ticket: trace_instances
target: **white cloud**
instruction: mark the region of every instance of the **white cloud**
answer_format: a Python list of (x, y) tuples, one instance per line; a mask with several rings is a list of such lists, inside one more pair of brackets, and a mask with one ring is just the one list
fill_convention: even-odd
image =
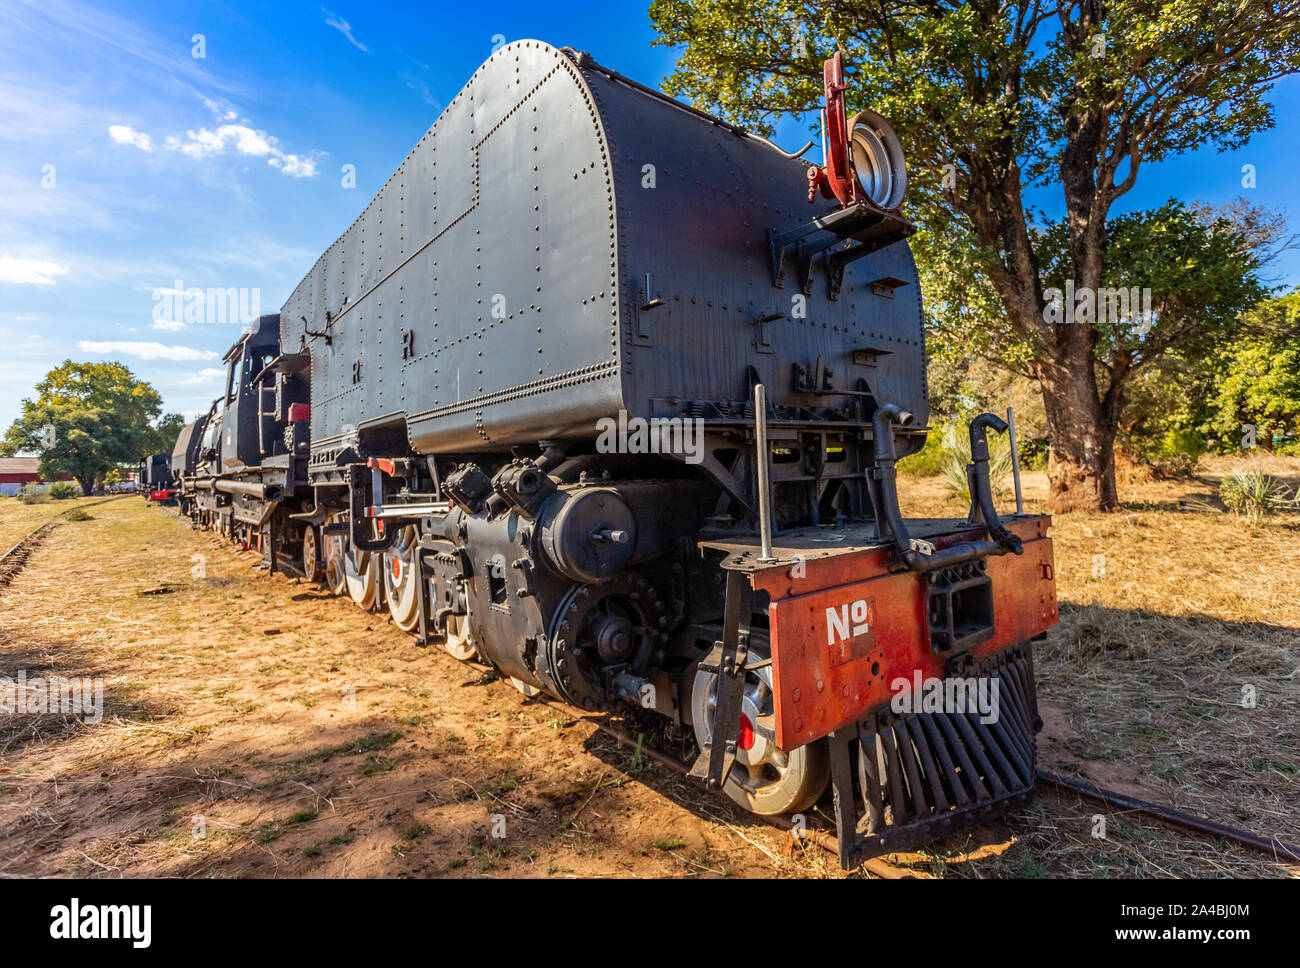
[(219, 356), (216, 352), (181, 346), (168, 346), (157, 342), (137, 341), (96, 341), (80, 340), (77, 346), (81, 352), (107, 355), (120, 354), (135, 356), (145, 359), (167, 359), (177, 361), (211, 360)]
[(183, 385), (199, 385), (212, 383), (224, 378), (226, 375), (226, 371), (218, 368), (204, 368), (195, 373), (182, 378), (178, 381)]
[(238, 112), (229, 106), (210, 99), (203, 99), (204, 106), (220, 121), (232, 121), (237, 118)]
[(281, 157), (273, 157), (267, 161), (272, 166), (280, 169), (283, 173), (292, 177), (313, 177), (316, 173), (316, 159), (302, 157), (295, 154), (286, 154)]
[(119, 144), (131, 144), (146, 152), (152, 152), (153, 144), (151, 136), (146, 133), (136, 131), (132, 127), (125, 125), (111, 125), (108, 129), (109, 134), (113, 141)]
[(339, 31), (357, 48), (363, 52), (370, 53), (369, 49), (353, 35), (350, 23), (322, 6), (322, 11), (326, 16), (325, 23)]
[(65, 275), (69, 267), (45, 260), (0, 256), (0, 282), (46, 286), (56, 285), (55, 276)]
[(174, 320), (157, 320), (152, 325), (153, 329), (164, 331), (180, 331), (186, 329), (186, 324), (182, 322)]
[(285, 152), (280, 148), (278, 139), (259, 129), (255, 129), (245, 124), (223, 124), (212, 130), (204, 127), (186, 132), (185, 137), (170, 136), (164, 140), (164, 147), (196, 159), (200, 159), (222, 153), (229, 144), (240, 153), (257, 157), (266, 157), (271, 166), (293, 177), (313, 177), (317, 171), (315, 159)]

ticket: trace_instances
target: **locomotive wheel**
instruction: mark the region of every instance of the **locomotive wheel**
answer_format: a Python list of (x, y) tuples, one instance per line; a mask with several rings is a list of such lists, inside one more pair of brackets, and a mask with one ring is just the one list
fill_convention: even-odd
[(542, 690), (537, 686), (528, 683), (514, 677), (510, 677), (510, 681), (515, 688), (522, 694), (527, 697), (531, 698), (541, 694)]
[(406, 633), (418, 628), (420, 600), (418, 584), (418, 532), (414, 526), (407, 526), (399, 531), (391, 548), (382, 557), (384, 591), (390, 613), (397, 627)]
[(383, 589), (383, 583), (380, 573), (383, 558), (379, 554), (367, 552), (358, 552), (350, 546), (344, 551), (343, 562), (348, 594), (356, 604), (366, 611), (372, 610), (379, 604)]
[(449, 615), (446, 620), (446, 636), (444, 640), (444, 648), (455, 658), (461, 661), (469, 661), (475, 659), (478, 653), (470, 632), (469, 620), (467, 615)]
[(340, 535), (323, 535), (324, 565), (324, 575), (327, 588), (334, 596), (343, 596), (347, 590), (345, 562), (346, 539)]
[(319, 582), (324, 574), (324, 567), (317, 530), (315, 526), (308, 525), (304, 532), (302, 546), (302, 565), (305, 578), (310, 582)]
[[(770, 665), (746, 673), (741, 707), (742, 719), (736, 760), (724, 784), (724, 792), (737, 804), (755, 814), (770, 816), (806, 810), (819, 798), (829, 780), (829, 755), (823, 740), (787, 752), (776, 748), (774, 713)], [(716, 707), (717, 674), (706, 671), (698, 671), (692, 689), (692, 717), (697, 740), (702, 749), (711, 739)]]

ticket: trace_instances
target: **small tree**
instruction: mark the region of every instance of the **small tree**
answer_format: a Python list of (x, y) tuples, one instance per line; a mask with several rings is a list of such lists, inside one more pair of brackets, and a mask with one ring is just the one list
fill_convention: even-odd
[(0, 445), (0, 453), (11, 455), (20, 452), (39, 454), (41, 475), (50, 480), (66, 474), (74, 477), (86, 495), (115, 466), (163, 449), (170, 450), (176, 435), (165, 441), (166, 429), (176, 425), (180, 416), (170, 415), (154, 427), (161, 413), (161, 398), (151, 385), (137, 379), (122, 363), (76, 363), (69, 360), (50, 372), (37, 386), (35, 399), (23, 399), (21, 416), (11, 425)]

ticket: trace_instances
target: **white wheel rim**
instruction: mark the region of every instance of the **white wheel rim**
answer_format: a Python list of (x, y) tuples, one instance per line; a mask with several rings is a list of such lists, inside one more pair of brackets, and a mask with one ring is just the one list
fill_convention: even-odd
[[(798, 798), (798, 792), (811, 765), (807, 746), (786, 752), (776, 747), (770, 665), (746, 674), (741, 713), (749, 720), (753, 733), (753, 742), (748, 749), (738, 748), (736, 760), (724, 784), (724, 793), (743, 808), (760, 815), (774, 815), (788, 812)], [(691, 694), (692, 720), (701, 749), (712, 738), (712, 723), (716, 707), (717, 675), (710, 672), (698, 671)]]
[(472, 640), (469, 628), (468, 616), (449, 615), (447, 619), (447, 632), (444, 642), (444, 648), (454, 657), (462, 661), (473, 660), (477, 655), (477, 650)]
[(348, 594), (357, 605), (366, 610), (374, 608), (378, 601), (381, 585), (379, 571), (382, 556), (367, 552), (357, 552), (350, 548), (343, 555), (344, 571)]
[(392, 548), (382, 556), (385, 591), (389, 609), (395, 624), (404, 631), (409, 632), (419, 625), (419, 591), (416, 576), (416, 555), (418, 551), (418, 534), (413, 525), (402, 530)]

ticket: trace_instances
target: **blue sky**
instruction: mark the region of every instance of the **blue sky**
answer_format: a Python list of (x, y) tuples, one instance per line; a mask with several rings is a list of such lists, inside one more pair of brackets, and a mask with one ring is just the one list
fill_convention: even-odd
[[(155, 310), (166, 290), (183, 287), (259, 290), (261, 312), (274, 312), (321, 252), (346, 228), (464, 82), (500, 41), (533, 38), (590, 51), (600, 62), (653, 86), (673, 69), (674, 52), (653, 47), (646, 2), (366, 3), (98, 2), (3, 0), (0, 5), (0, 430), (8, 426), (43, 373), (63, 360), (121, 360), (162, 392), (166, 409), (191, 415), (204, 409), (220, 389), (220, 356), (239, 334), (237, 324), (187, 323)], [(1146, 207), (1173, 196), (1222, 204), (1244, 193), (1254, 202), (1300, 212), (1300, 179), (1295, 178), (1294, 136), (1300, 117), (1300, 82), (1287, 78), (1276, 90), (1278, 125), (1243, 150), (1221, 154), (1208, 149), (1145, 170), (1124, 207)], [(1275, 266), (1278, 282), (1300, 283), (1300, 254), (1288, 252)], [(807, 138), (801, 124), (782, 124), (778, 139), (791, 149)], [(1255, 164), (1257, 188), (1241, 189), (1241, 166)], [(345, 187), (344, 165), (355, 169), (355, 187)]]

